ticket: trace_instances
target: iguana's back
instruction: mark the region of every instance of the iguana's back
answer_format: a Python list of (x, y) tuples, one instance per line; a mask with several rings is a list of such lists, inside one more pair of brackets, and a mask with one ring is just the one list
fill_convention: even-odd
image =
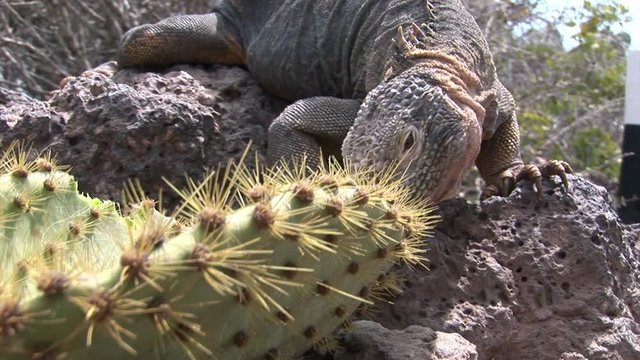
[[(417, 17), (412, 21), (421, 21), (419, 4), (424, 4), (426, 0), (394, 0), (390, 1), (370, 0), (281, 0), (257, 5), (262, 13), (256, 14), (249, 1), (224, 1), (213, 10), (223, 14), (236, 24), (251, 24), (243, 29), (238, 28), (245, 46), (247, 67), (265, 89), (271, 93), (291, 100), (321, 95), (349, 98), (363, 98), (372, 85), (366, 86), (368, 76), (371, 84), (380, 82), (384, 66), (390, 54), (391, 39), (399, 24), (410, 22), (410, 17)], [(403, 13), (414, 11), (413, 16), (403, 15), (404, 21), (394, 14)]]
[[(399, 26), (414, 23), (431, 25), (436, 31), (432, 45), (472, 62), (471, 67), (479, 66), (485, 68), (473, 70), (484, 74), (491, 88), (495, 72), (487, 46), (473, 19), (458, 1), (430, 1), (435, 17), (429, 12), (427, 0), (392, 0), (388, 1), (372, 0), (277, 0), (257, 2), (253, 0), (235, 1), (219, 1), (213, 10), (220, 13), (236, 25), (246, 52), (246, 61), (248, 68), (266, 90), (273, 94), (292, 100), (321, 95), (345, 98), (364, 98), (367, 92), (380, 83), (383, 78), (385, 66), (393, 55), (393, 41)], [(469, 49), (466, 44), (477, 44)]]

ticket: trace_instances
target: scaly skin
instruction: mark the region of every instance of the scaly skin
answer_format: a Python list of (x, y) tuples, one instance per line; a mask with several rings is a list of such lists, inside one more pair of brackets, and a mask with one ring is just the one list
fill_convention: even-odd
[(514, 99), (498, 79), (489, 48), (478, 26), (459, 0), (264, 0), (259, 2), (247, 0), (220, 0), (210, 14), (169, 18), (154, 25), (145, 25), (132, 29), (123, 37), (118, 60), (120, 67), (146, 65), (163, 66), (180, 63), (219, 64), (245, 64), (266, 91), (294, 102), (274, 121), (269, 130), (268, 159), (272, 163), (308, 155), (314, 167), (322, 161), (321, 154), (341, 156), (355, 165), (382, 168), (392, 162), (399, 162), (398, 172), (406, 173), (416, 196), (428, 196), (435, 202), (454, 196), (465, 173), (475, 163), (487, 185), (482, 196), (508, 195), (519, 180), (532, 179), (541, 190), (541, 176), (560, 175), (566, 183), (566, 174), (573, 171), (565, 161), (553, 161), (541, 167), (523, 164), (519, 150), (519, 138)]

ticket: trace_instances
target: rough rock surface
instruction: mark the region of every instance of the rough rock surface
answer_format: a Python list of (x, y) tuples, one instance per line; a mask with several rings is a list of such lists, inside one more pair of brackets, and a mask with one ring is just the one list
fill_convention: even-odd
[(596, 186), (581, 178), (571, 176), (572, 192), (565, 193), (558, 182), (545, 181), (544, 200), (538, 204), (530, 184), (524, 183), (508, 198), (493, 198), (478, 206), (470, 205), (460, 199), (447, 201), (439, 206), (443, 220), (430, 242), (429, 269), (403, 270), (406, 292), (391, 305), (383, 305), (375, 320), (391, 329), (400, 329), (416, 324), (438, 331), (459, 333), (476, 345), (481, 359), (519, 359), (523, 360), (562, 359), (640, 359), (640, 301), (638, 244), (640, 240), (640, 229), (622, 225), (612, 207), (610, 197), (604, 188)]
[(287, 104), (264, 93), (243, 69), (214, 66), (175, 66), (157, 73), (138, 69), (121, 70), (113, 76), (112, 64), (108, 64), (64, 80), (60, 89), (53, 92), (46, 101), (40, 101), (0, 88), (0, 138), (5, 147), (12, 139), (23, 139), (39, 150), (50, 148), (57, 154), (60, 162), (73, 165), (73, 173), (79, 180), (83, 190), (97, 196), (119, 199), (117, 195), (125, 180), (138, 177), (149, 192), (155, 195), (159, 188), (164, 186), (163, 177), (180, 184), (186, 174), (198, 178), (206, 169), (239, 157), (249, 143), (253, 142), (253, 149), (263, 156), (266, 148), (266, 130), (273, 119)]
[(439, 359), (458, 360), (477, 360), (478, 356), (475, 346), (458, 334), (437, 332), (422, 326), (412, 325), (402, 330), (390, 330), (377, 323), (370, 321), (355, 321), (342, 340), (342, 347), (337, 350), (334, 356), (334, 360), (435, 360)]
[[(457, 333), (476, 346), (478, 360), (538, 359), (569, 360), (591, 359), (640, 360), (640, 304), (638, 244), (640, 240), (640, 228), (620, 225), (606, 190), (578, 177), (571, 177), (572, 193), (566, 194), (555, 181), (545, 181), (544, 201), (538, 203), (529, 183), (522, 183), (509, 198), (494, 198), (476, 206), (458, 198), (442, 203), (438, 209), (443, 219), (430, 243), (429, 270), (400, 269), (405, 277), (405, 293), (390, 305), (381, 306), (374, 320), (382, 325), (358, 322), (354, 335), (344, 337), (344, 351), (336, 353), (336, 358), (349, 359), (378, 355), (395, 360), (412, 351), (424, 358), (429, 350), (435, 358), (457, 359), (435, 349), (473, 358), (472, 346), (458, 338)], [(128, 69), (112, 76), (107, 65), (70, 79), (46, 101), (40, 101), (0, 88), (0, 139), (5, 147), (12, 139), (24, 139), (38, 149), (52, 148), (62, 163), (70, 164), (84, 191), (97, 196), (119, 199), (118, 193), (125, 179), (137, 177), (153, 195), (162, 184), (162, 176), (176, 182), (185, 174), (200, 175), (204, 169), (238, 156), (250, 140), (261, 157), (264, 153), (268, 124), (286, 104), (265, 94), (241, 68), (177, 66), (157, 73)], [(355, 354), (353, 343), (361, 346)], [(450, 345), (441, 345), (440, 338)]]

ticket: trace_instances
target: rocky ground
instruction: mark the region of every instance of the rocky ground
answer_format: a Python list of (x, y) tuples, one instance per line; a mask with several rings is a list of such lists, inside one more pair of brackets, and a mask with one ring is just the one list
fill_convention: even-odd
[(640, 359), (639, 327), (640, 297), (638, 286), (639, 262), (637, 245), (640, 240), (638, 231), (621, 225), (611, 206), (611, 200), (605, 189), (577, 177), (571, 177), (571, 193), (565, 193), (559, 183), (547, 181), (543, 201), (539, 204), (529, 184), (521, 186), (508, 198), (493, 198), (476, 207), (461, 200), (450, 200), (440, 205), (440, 212), (443, 219), (430, 243), (428, 269), (400, 270), (405, 278), (406, 293), (395, 300), (393, 305), (384, 305), (374, 319), (389, 329), (402, 329), (413, 324), (459, 334), (475, 345), (480, 359), (558, 359), (574, 353), (589, 359)]
[[(567, 194), (556, 180), (545, 180), (543, 201), (538, 201), (529, 183), (522, 183), (509, 198), (493, 198), (479, 205), (458, 198), (439, 205), (442, 221), (429, 241), (428, 268), (420, 269), (397, 268), (404, 278), (404, 293), (391, 304), (384, 304), (364, 320), (355, 321), (350, 332), (340, 333), (340, 349), (328, 359), (569, 359), (640, 360), (640, 258), (638, 254), (640, 227), (620, 224), (607, 190), (581, 178), (571, 176), (571, 191)], [(206, 169), (238, 158), (250, 141), (259, 161), (264, 157), (268, 124), (287, 103), (266, 95), (244, 70), (238, 68), (177, 66), (159, 73), (128, 69), (114, 75), (108, 65), (68, 79), (44, 102), (0, 88), (0, 138), (3, 146), (18, 138), (40, 150), (51, 149), (62, 163), (70, 164), (84, 191), (96, 196), (117, 199), (124, 180), (138, 177), (152, 195), (164, 186), (163, 177), (179, 185), (185, 174), (197, 177)], [(176, 199), (165, 195), (169, 203)]]
[[(114, 75), (109, 64), (62, 81), (60, 90), (54, 91), (46, 101), (38, 101), (0, 87), (0, 139), (5, 146), (15, 139), (24, 140), (38, 149), (51, 149), (62, 163), (71, 164), (83, 190), (99, 197), (119, 200), (119, 190), (127, 179), (138, 178), (152, 195), (165, 186), (163, 178), (182, 185), (185, 174), (197, 178), (208, 168), (239, 158), (250, 142), (260, 158), (266, 151), (266, 130), (270, 122), (287, 104), (282, 101), (266, 95), (244, 70), (237, 68), (176, 66), (162, 73), (123, 70)], [(175, 203), (176, 199), (169, 196), (168, 203)]]

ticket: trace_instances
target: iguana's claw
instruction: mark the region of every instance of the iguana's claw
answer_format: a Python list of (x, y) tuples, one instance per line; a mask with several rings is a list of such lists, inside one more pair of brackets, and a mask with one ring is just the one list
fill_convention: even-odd
[(499, 194), (503, 197), (508, 196), (514, 188), (517, 183), (525, 179), (534, 181), (535, 189), (538, 195), (538, 199), (542, 199), (542, 178), (557, 175), (561, 178), (566, 191), (569, 192), (569, 186), (567, 174), (572, 174), (573, 170), (567, 162), (560, 160), (552, 160), (541, 166), (533, 165), (527, 165), (505, 170), (498, 176), (500, 185), (490, 184), (483, 189), (480, 200), (484, 200), (489, 197), (498, 195)]
[(569, 191), (569, 185), (568, 181), (567, 174), (573, 174), (573, 170), (570, 165), (566, 162), (561, 160), (551, 160), (542, 166), (540, 169), (542, 176), (547, 177), (554, 175), (560, 176), (566, 191)]
[(502, 197), (507, 197), (512, 190), (515, 186), (515, 180), (511, 177), (505, 177), (503, 178), (502, 179), (502, 183), (500, 189), (500, 193)]

